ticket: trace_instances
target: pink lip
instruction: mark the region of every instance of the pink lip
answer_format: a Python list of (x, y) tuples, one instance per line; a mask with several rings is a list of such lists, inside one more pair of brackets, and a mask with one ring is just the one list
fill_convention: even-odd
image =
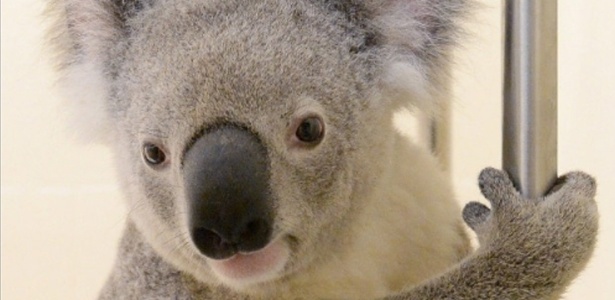
[(242, 283), (257, 282), (272, 279), (284, 266), (289, 257), (288, 249), (282, 239), (276, 239), (264, 248), (255, 252), (245, 253), (239, 253), (227, 259), (221, 260), (209, 260), (210, 265), (214, 271), (224, 281), (231, 281), (237, 283)]

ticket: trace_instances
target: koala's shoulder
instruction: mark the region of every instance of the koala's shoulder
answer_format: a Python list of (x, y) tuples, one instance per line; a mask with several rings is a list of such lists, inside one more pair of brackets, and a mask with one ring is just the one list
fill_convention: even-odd
[(191, 299), (191, 297), (183, 275), (167, 263), (162, 260), (144, 240), (133, 224), (129, 223), (125, 231), (121, 241), (113, 272), (107, 281), (100, 295), (100, 299), (140, 298), (143, 299)]

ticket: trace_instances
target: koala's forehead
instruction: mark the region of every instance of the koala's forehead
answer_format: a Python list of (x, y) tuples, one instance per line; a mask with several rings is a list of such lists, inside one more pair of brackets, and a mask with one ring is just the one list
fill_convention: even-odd
[(348, 34), (348, 27), (344, 28), (334, 16), (321, 12), (319, 7), (303, 4), (299, 1), (287, 3), (283, 1), (230, 1), (225, 4), (188, 4), (198, 1), (179, 1), (175, 4), (151, 8), (130, 23), (134, 32), (128, 44), (125, 57), (121, 64), (119, 77), (131, 107), (137, 107), (140, 112), (146, 110), (151, 114), (164, 114), (167, 119), (199, 119), (228, 117), (238, 120), (285, 113), (293, 109), (301, 97), (310, 97), (325, 105), (327, 110), (352, 111), (348, 106), (357, 105), (371, 72), (360, 59), (349, 51), (355, 42)]

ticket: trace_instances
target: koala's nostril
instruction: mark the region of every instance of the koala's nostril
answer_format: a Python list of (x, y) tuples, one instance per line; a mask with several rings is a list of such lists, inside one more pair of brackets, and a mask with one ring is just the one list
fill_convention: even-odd
[(242, 229), (239, 234), (239, 239), (238, 250), (245, 252), (255, 251), (260, 249), (266, 246), (269, 241), (271, 233), (271, 226), (266, 220), (262, 219), (258, 219), (247, 223)]
[(191, 237), (194, 243), (201, 253), (212, 259), (223, 259), (228, 258), (239, 252), (251, 252), (259, 250), (265, 247), (269, 242), (272, 230), (270, 224), (264, 219), (256, 219), (242, 224), (236, 222), (235, 233), (229, 232), (226, 234), (219, 234), (216, 230), (212, 230), (206, 227), (197, 227), (192, 229), (191, 233)]
[(192, 239), (199, 250), (205, 255), (213, 259), (224, 259), (232, 256), (237, 252), (236, 245), (223, 239), (220, 235), (213, 231), (206, 228), (196, 228), (192, 230)]
[(266, 222), (263, 220), (256, 220), (251, 222), (250, 222), (246, 225), (244, 230), (241, 232), (240, 237), (241, 240), (245, 240), (250, 238), (255, 235), (257, 235), (260, 233), (266, 232)]

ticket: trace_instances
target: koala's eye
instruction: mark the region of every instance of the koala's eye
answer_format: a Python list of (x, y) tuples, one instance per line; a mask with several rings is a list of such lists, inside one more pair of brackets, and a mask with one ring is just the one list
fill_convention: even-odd
[(143, 156), (145, 160), (149, 165), (154, 166), (162, 164), (166, 159), (166, 155), (163, 150), (159, 147), (153, 144), (148, 143), (143, 146)]
[(295, 133), (296, 137), (301, 141), (307, 143), (314, 143), (318, 142), (322, 139), (324, 132), (324, 125), (322, 120), (319, 117), (311, 116), (302, 120), (298, 126)]

